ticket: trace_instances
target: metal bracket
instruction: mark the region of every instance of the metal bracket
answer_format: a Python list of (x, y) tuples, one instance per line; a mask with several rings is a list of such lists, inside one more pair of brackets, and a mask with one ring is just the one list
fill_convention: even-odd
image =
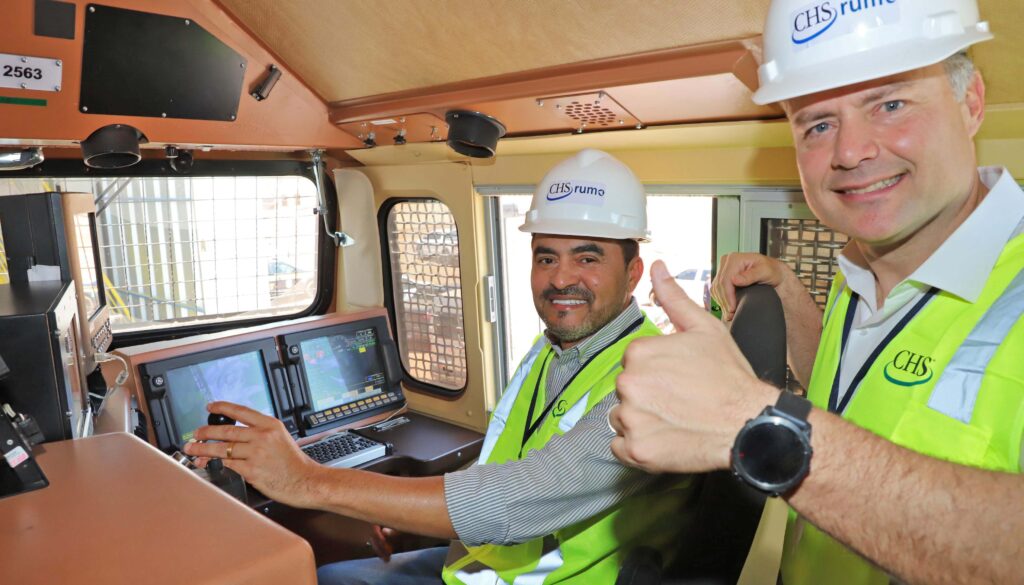
[(496, 323), (498, 319), (498, 305), (496, 279), (495, 275), (487, 275), (483, 277), (484, 285), (484, 294), (485, 300), (484, 307), (486, 312), (485, 317), (486, 321), (490, 323)]
[(341, 231), (332, 231), (329, 226), (328, 218), (325, 212), (326, 208), (326, 204), (324, 196), (324, 187), (322, 169), (321, 164), (323, 160), (323, 149), (315, 149), (309, 151), (313, 165), (313, 170), (319, 207), (317, 212), (322, 218), (325, 231), (337, 247), (341, 248), (350, 246), (355, 244), (356, 240), (347, 234)]

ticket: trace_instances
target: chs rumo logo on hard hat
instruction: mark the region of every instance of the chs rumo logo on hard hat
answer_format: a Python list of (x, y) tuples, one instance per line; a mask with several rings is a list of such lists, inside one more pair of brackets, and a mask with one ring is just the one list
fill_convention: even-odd
[(549, 187), (546, 195), (546, 199), (553, 202), (565, 200), (571, 198), (572, 202), (598, 206), (602, 205), (606, 190), (604, 184), (590, 182), (569, 180), (571, 181), (558, 182), (552, 183)]
[[(864, 26), (864, 13), (870, 11), (870, 20), (877, 26), (896, 23), (899, 19), (899, 11), (898, 0), (821, 0), (799, 8), (791, 16), (792, 28), (791, 41), (797, 45), (805, 45), (827, 33), (832, 37), (852, 32), (855, 25)], [(861, 17), (857, 19), (847, 18), (854, 15)]]
[(993, 38), (987, 23), (980, 19), (976, 0), (772, 0), (764, 27), (762, 60), (758, 72), (760, 84), (752, 99), (757, 105), (778, 102), (934, 65), (976, 43)]

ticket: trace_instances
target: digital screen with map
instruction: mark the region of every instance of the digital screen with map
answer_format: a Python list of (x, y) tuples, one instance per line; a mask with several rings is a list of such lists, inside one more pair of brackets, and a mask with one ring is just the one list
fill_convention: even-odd
[(206, 424), (208, 415), (206, 405), (213, 401), (228, 401), (243, 405), (270, 416), (275, 416), (271, 401), (270, 387), (259, 350), (212, 360), (170, 370), (166, 374), (170, 409), (182, 443), (192, 439), (196, 429)]
[(307, 340), (300, 342), (305, 371), (314, 411), (320, 411), (383, 393), (386, 385), (384, 367), (378, 345), (378, 341), (374, 328), (367, 328), (347, 334), (331, 335)]

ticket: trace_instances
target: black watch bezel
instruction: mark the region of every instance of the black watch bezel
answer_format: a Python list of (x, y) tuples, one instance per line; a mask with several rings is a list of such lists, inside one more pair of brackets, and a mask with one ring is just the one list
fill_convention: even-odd
[[(811, 458), (813, 451), (810, 443), (811, 435), (811, 426), (805, 419), (810, 410), (810, 403), (803, 398), (784, 391), (776, 405), (768, 405), (760, 415), (748, 421), (737, 435), (731, 453), (731, 464), (733, 472), (751, 486), (772, 496), (777, 496), (790, 492), (798, 486), (809, 472)], [(789, 436), (780, 438), (797, 446), (799, 461), (798, 467), (787, 477), (781, 480), (771, 480), (757, 475), (746, 462), (754, 458), (762, 458), (767, 455), (757, 452), (758, 445), (745, 445), (756, 429), (761, 432), (784, 433)]]

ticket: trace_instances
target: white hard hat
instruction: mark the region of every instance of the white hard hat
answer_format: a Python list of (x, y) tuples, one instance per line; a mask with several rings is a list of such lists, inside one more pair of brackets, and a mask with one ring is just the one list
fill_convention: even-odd
[(645, 242), (649, 240), (646, 216), (646, 194), (642, 185), (627, 166), (607, 153), (593, 149), (586, 149), (559, 163), (547, 173), (535, 191), (531, 207), (520, 230), (525, 232), (618, 239), (630, 239)]
[(938, 63), (975, 43), (991, 39), (988, 23), (980, 21), (976, 0), (772, 0), (764, 30), (764, 60), (758, 71), (760, 86), (752, 98), (755, 103), (762, 105), (900, 73)]

